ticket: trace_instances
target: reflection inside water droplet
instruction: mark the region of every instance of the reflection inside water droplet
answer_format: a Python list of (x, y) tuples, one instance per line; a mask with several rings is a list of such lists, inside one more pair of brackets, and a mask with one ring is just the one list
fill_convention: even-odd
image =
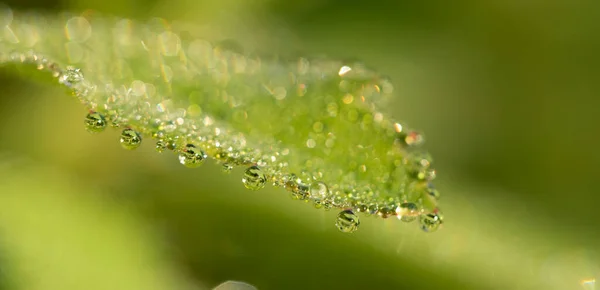
[(139, 147), (142, 141), (142, 139), (139, 133), (130, 128), (127, 128), (122, 131), (120, 139), (120, 142), (123, 148), (130, 150), (131, 150), (135, 149)]
[(244, 176), (242, 179), (242, 181), (244, 185), (247, 189), (254, 190), (258, 190), (264, 188), (264, 187), (266, 183), (266, 176), (258, 166), (251, 166), (245, 170)]
[(69, 87), (71, 87), (75, 84), (81, 82), (83, 79), (83, 74), (79, 68), (70, 67), (66, 67), (68, 68), (59, 76), (59, 82)]
[(86, 130), (89, 132), (94, 133), (98, 133), (103, 131), (106, 127), (107, 123), (105, 118), (102, 114), (95, 112), (92, 111), (87, 115), (84, 122)]
[(347, 233), (351, 233), (357, 230), (360, 223), (359, 218), (352, 210), (348, 209), (342, 211), (338, 214), (337, 219), (335, 224), (338, 229), (342, 232)]
[(426, 214), (422, 214), (419, 219), (421, 227), (422, 230), (426, 232), (434, 232), (439, 229), (443, 222), (443, 218), (438, 209), (434, 212)]
[(203, 151), (192, 144), (188, 144), (179, 152), (179, 162), (183, 165), (190, 168), (195, 168), (203, 164), (207, 156)]
[(231, 172), (233, 168), (233, 166), (229, 163), (223, 163), (222, 165), (222, 169), (221, 169), (223, 173), (231, 173)]

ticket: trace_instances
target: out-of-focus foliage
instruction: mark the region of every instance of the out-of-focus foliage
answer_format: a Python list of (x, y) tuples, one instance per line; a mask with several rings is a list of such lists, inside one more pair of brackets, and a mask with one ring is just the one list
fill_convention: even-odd
[[(339, 234), (332, 225), (336, 213), (324, 213), (290, 200), (281, 191), (247, 192), (240, 183), (241, 171), (222, 176), (217, 166), (208, 163), (197, 171), (180, 168), (173, 156), (158, 156), (149, 145), (136, 152), (121, 152), (116, 131), (90, 137), (81, 125), (84, 112), (59, 90), (4, 75), (0, 112), (0, 149), (60, 169), (62, 181), (76, 179), (80, 185), (66, 188), (33, 168), (3, 173), (1, 193), (22, 191), (23, 200), (13, 200), (2, 220), (2, 267), (8, 283), (18, 284), (20, 265), (37, 263), (27, 246), (65, 255), (47, 260), (35, 276), (57, 278), (52, 271), (68, 268), (71, 258), (84, 245), (98, 251), (102, 248), (89, 241), (88, 230), (68, 231), (70, 212), (81, 211), (76, 220), (92, 219), (96, 211), (81, 209), (78, 203), (62, 202), (61, 196), (101, 196), (112, 202), (86, 201), (90, 209), (103, 206), (96, 219), (105, 221), (124, 211), (138, 222), (114, 220), (109, 234), (98, 237), (97, 244), (120, 232), (128, 239), (109, 258), (141, 243), (165, 254), (185, 277), (212, 287), (225, 280), (247, 281), (261, 289), (546, 289), (581, 289), (580, 281), (600, 276), (597, 241), (600, 237), (594, 210), (600, 199), (594, 183), (599, 159), (597, 129), (600, 101), (596, 99), (600, 41), (594, 34), (599, 28), (598, 1), (384, 1), (379, 2), (305, 1), (295, 3), (284, 1), (100, 1), (44, 2), (18, 5), (57, 10), (90, 8), (140, 19), (154, 16), (204, 23), (225, 36), (238, 39), (246, 46), (276, 52), (326, 53), (336, 57), (357, 57), (391, 77), (396, 87), (395, 114), (426, 131), (428, 146), (437, 160), (447, 219), (452, 221), (439, 232), (429, 236), (396, 221), (364, 220), (360, 231), (351, 236)], [(90, 278), (92, 282), (120, 268), (107, 268), (99, 258), (92, 258), (88, 266), (98, 267)], [(19, 215), (37, 208), (57, 212), (52, 220)], [(142, 227), (160, 235), (161, 246), (143, 234), (122, 233)], [(44, 241), (59, 241), (67, 231), (75, 236), (62, 251)], [(22, 254), (13, 265), (7, 253)], [(29, 217), (44, 227), (22, 222)], [(29, 240), (18, 247), (7, 241)], [(131, 281), (144, 280), (132, 274)], [(14, 213), (14, 223), (7, 217)]]

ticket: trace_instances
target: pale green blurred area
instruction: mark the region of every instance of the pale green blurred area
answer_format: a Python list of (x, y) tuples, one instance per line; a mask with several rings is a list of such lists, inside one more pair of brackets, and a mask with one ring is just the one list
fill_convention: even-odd
[(209, 25), (217, 35), (238, 39), (246, 46), (276, 53), (324, 53), (337, 58), (359, 58), (393, 79), (398, 97), (392, 110), (395, 116), (426, 132), (427, 147), (436, 159), (445, 218), (444, 228), (433, 235), (420, 232), (415, 225), (392, 220), (363, 218), (360, 230), (352, 236), (339, 233), (334, 227), (335, 212), (320, 211), (288, 198), (286, 193), (272, 188), (253, 193), (243, 189), (240, 170), (224, 176), (213, 162), (195, 170), (183, 168), (171, 154), (158, 155), (148, 142), (134, 153), (121, 150), (116, 130), (93, 136), (83, 131), (84, 110), (59, 89), (8, 77), (5, 70), (0, 108), (0, 152), (30, 161), (18, 170), (2, 168), (0, 188), (0, 257), (5, 289), (84, 289), (72, 280), (106, 289), (176, 289), (182, 280), (209, 287), (227, 280), (247, 281), (260, 289), (581, 289), (580, 281), (600, 276), (599, 242), (600, 234), (596, 206), (600, 200), (595, 184), (599, 166), (600, 65), (600, 1), (520, 1), (300, 1), (135, 1), (72, 1), (29, 5), (57, 10), (90, 8), (139, 19), (157, 16)]

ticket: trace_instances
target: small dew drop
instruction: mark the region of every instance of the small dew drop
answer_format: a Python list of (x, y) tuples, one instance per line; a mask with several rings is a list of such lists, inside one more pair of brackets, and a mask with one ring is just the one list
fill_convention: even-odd
[(103, 131), (106, 127), (107, 123), (105, 117), (101, 114), (93, 111), (88, 113), (86, 117), (84, 122), (86, 130), (91, 133), (98, 133)]
[(229, 163), (223, 163), (222, 166), (222, 172), (227, 174), (231, 173), (232, 169), (233, 169), (233, 165), (232, 165)]
[(387, 218), (395, 214), (395, 211), (391, 208), (393, 207), (383, 206), (378, 210), (377, 215), (381, 217), (382, 218)]
[(203, 164), (207, 156), (204, 151), (203, 151), (192, 144), (188, 144), (180, 151), (179, 158), (179, 162), (183, 165), (189, 168), (195, 168)]
[(396, 209), (397, 218), (404, 222), (411, 222), (415, 220), (419, 214), (418, 206), (414, 203), (410, 202), (400, 204)]
[(161, 139), (157, 141), (156, 144), (155, 148), (157, 152), (161, 153), (165, 150), (168, 149), (169, 145), (168, 146), (169, 141), (162, 139)]
[(134, 130), (130, 128), (127, 128), (122, 131), (120, 139), (120, 142), (123, 148), (130, 150), (131, 150), (135, 149), (139, 147), (142, 141), (142, 139), (139, 133)]
[(292, 197), (293, 199), (302, 200), (307, 200), (309, 195), (309, 187), (301, 182), (297, 184), (297, 185), (292, 191)]
[(242, 181), (244, 185), (247, 189), (254, 190), (258, 190), (264, 188), (266, 181), (267, 180), (265, 175), (261, 169), (257, 166), (251, 166), (245, 170), (244, 176), (242, 179)]
[(437, 231), (442, 224), (443, 222), (443, 217), (439, 211), (439, 209), (431, 213), (421, 215), (419, 221), (420, 221), (421, 229), (426, 232), (433, 232)]
[(360, 224), (359, 218), (352, 210), (348, 209), (342, 211), (338, 214), (337, 219), (335, 224), (338, 229), (342, 232), (346, 233), (350, 233), (355, 232)]
[(75, 84), (81, 82), (83, 79), (83, 74), (79, 68), (69, 67), (67, 67), (65, 71), (59, 76), (59, 82), (69, 87), (71, 87)]
[(378, 209), (379, 208), (377, 204), (373, 203), (369, 205), (368, 205), (366, 213), (372, 215), (377, 213)]
[(309, 197), (312, 202), (316, 205), (322, 205), (325, 200), (327, 199), (329, 191), (327, 185), (323, 182), (317, 181), (319, 182), (315, 182), (310, 185)]

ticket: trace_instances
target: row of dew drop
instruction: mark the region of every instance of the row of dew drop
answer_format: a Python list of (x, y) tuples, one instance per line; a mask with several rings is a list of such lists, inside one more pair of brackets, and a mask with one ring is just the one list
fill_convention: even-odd
[[(292, 174), (279, 181), (269, 177), (258, 165), (252, 164), (245, 170), (242, 180), (243, 185), (248, 189), (256, 191), (264, 188), (268, 181), (272, 180), (274, 185), (281, 185), (292, 193), (293, 198), (310, 202), (317, 208), (331, 209), (333, 207), (346, 207), (337, 215), (336, 226), (341, 232), (350, 233), (356, 231), (361, 223), (357, 212), (378, 216), (384, 218), (395, 216), (403, 222), (412, 222), (418, 219), (422, 230), (429, 232), (435, 232), (443, 223), (443, 216), (437, 208), (431, 212), (426, 213), (414, 202), (405, 201), (395, 206), (380, 206), (376, 204), (356, 204), (349, 206), (332, 198), (327, 184), (321, 181), (316, 181), (308, 185), (302, 183), (296, 175)], [(195, 168), (203, 164), (208, 156), (202, 149), (193, 144), (178, 145), (171, 139), (165, 138), (161, 133), (157, 133), (152, 135), (156, 140), (156, 151), (161, 152), (167, 149), (176, 152), (180, 163), (189, 168)], [(420, 154), (416, 154), (408, 158), (405, 165), (413, 172), (413, 177), (424, 182), (414, 183), (427, 193), (428, 198), (439, 199), (439, 193), (428, 180), (435, 178), (435, 171), (429, 169), (430, 163), (430, 157)], [(98, 133), (104, 131), (109, 122), (103, 114), (91, 110), (87, 115), (84, 123), (87, 130), (92, 133)], [(133, 129), (128, 127), (122, 130), (119, 141), (124, 149), (133, 150), (139, 147), (142, 142), (142, 135)], [(422, 136), (414, 131), (407, 134), (399, 132), (398, 136), (406, 145), (413, 146), (422, 142)], [(229, 173), (233, 168), (232, 163), (224, 162), (222, 166), (224, 172)]]
[[(292, 197), (312, 203), (318, 208), (330, 209), (334, 207), (344, 209), (337, 215), (336, 227), (343, 232), (353, 232), (357, 230), (360, 222), (357, 212), (386, 218), (394, 216), (405, 222), (419, 221), (421, 229), (427, 232), (434, 232), (443, 224), (443, 217), (435, 202), (439, 198), (439, 194), (429, 181), (435, 178), (435, 170), (430, 168), (432, 158), (427, 154), (413, 152), (406, 157), (403, 164), (412, 179), (416, 180), (413, 184), (415, 188), (410, 191), (423, 193), (424, 198), (419, 198), (416, 203), (413, 198), (402, 202), (390, 201), (384, 205), (380, 203), (349, 203), (341, 199), (339, 195), (333, 196), (328, 186), (324, 182), (318, 181), (306, 185), (294, 174), (282, 177), (268, 176), (259, 165), (237, 160), (223, 163), (223, 172), (230, 172), (234, 165), (247, 165), (242, 181), (245, 187), (251, 190), (258, 190), (264, 188), (269, 179), (276, 186), (282, 186), (292, 193)], [(69, 67), (64, 71), (55, 63), (32, 52), (20, 53), (13, 53), (0, 55), (0, 62), (30, 63), (35, 64), (38, 70), (47, 70), (63, 84), (67, 87), (85, 104), (85, 98), (88, 94), (88, 88), (84, 83), (83, 75), (80, 69)], [(193, 144), (181, 144), (164, 136), (160, 131), (151, 136), (158, 140), (156, 144), (157, 151), (161, 152), (167, 149), (178, 153), (179, 162), (187, 167), (194, 168), (202, 165), (208, 156), (202, 149)], [(91, 110), (85, 119), (86, 129), (90, 132), (96, 133), (104, 131), (109, 123), (114, 127), (119, 127), (123, 125), (111, 118), (107, 119), (102, 113)], [(396, 141), (403, 147), (415, 147), (423, 143), (422, 135), (416, 132), (406, 132), (400, 124), (396, 123), (394, 128), (397, 133)], [(134, 129), (127, 127), (121, 131), (120, 142), (125, 149), (132, 150), (138, 148), (142, 141), (142, 135)], [(423, 208), (423, 200), (433, 200), (433, 209), (426, 212)]]

